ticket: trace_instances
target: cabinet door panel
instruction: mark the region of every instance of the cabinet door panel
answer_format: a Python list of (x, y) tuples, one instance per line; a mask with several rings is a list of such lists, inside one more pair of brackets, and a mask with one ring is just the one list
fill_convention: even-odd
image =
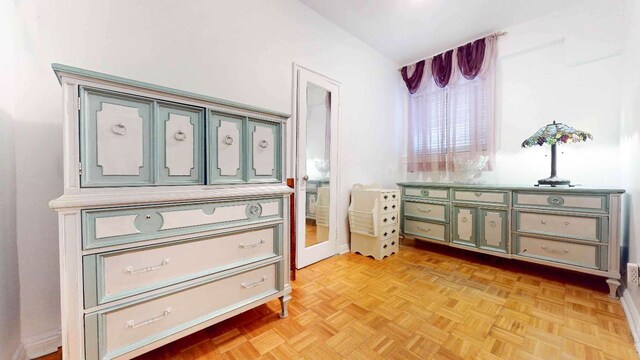
[(158, 108), (159, 118), (158, 134), (159, 176), (160, 184), (204, 184), (204, 178), (203, 136), (204, 114), (203, 109), (194, 108), (172, 104), (160, 104)]
[(146, 99), (117, 93), (81, 88), (82, 106), (80, 125), (81, 131), (81, 160), (83, 173), (82, 178), (82, 186), (86, 187), (147, 185), (153, 183), (153, 172), (151, 148), (151, 139), (153, 111), (153, 101)]
[(453, 242), (459, 244), (476, 247), (476, 238), (475, 229), (477, 210), (476, 208), (454, 207), (453, 218)]
[(497, 210), (479, 209), (479, 235), (478, 239), (479, 243), (479, 247), (484, 249), (507, 253), (508, 233), (507, 211), (503, 210)]
[(209, 149), (210, 159), (209, 164), (210, 183), (219, 183), (240, 182), (244, 182), (244, 162), (243, 158), (244, 142), (244, 125), (245, 119), (241, 117), (212, 113), (210, 118), (209, 143)]
[(273, 182), (280, 181), (281, 177), (280, 172), (281, 165), (280, 150), (280, 125), (251, 120), (248, 122), (249, 150), (249, 165), (248, 172), (249, 176), (248, 181), (264, 181)]

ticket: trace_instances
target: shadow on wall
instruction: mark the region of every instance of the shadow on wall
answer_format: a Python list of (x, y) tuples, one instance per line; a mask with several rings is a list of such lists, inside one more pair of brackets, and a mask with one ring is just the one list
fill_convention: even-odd
[(16, 193), (15, 160), (12, 121), (10, 114), (0, 110), (0, 265), (0, 326), (0, 359), (11, 359), (20, 341), (20, 294), (19, 277), (15, 204), (16, 206)]

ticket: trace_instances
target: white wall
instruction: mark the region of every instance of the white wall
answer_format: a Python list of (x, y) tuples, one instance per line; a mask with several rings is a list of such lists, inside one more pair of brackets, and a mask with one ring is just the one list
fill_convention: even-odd
[(24, 0), (17, 4), (21, 25), (18, 36), (16, 67), (17, 76), (15, 117), (17, 182), (17, 225), (21, 288), (22, 339), (30, 338), (59, 328), (59, 296), (57, 230), (56, 217), (46, 204), (62, 192), (62, 116), (60, 88), (50, 68), (50, 62), (57, 62), (291, 113), (292, 61), (300, 64), (341, 82), (340, 157), (340, 216), (339, 243), (347, 244), (346, 212), (350, 185), (356, 182), (377, 181), (391, 186), (399, 170), (401, 128), (396, 121), (402, 109), (399, 102), (400, 78), (393, 63), (295, 0), (249, 1), (132, 1), (128, 0), (106, 1), (46, 1)]
[[(624, 68), (625, 80), (623, 84), (621, 127), (621, 149), (620, 153), (625, 187), (628, 193), (629, 217), (629, 262), (640, 263), (640, 247), (638, 243), (640, 239), (640, 103), (640, 54), (640, 4), (635, 0), (628, 0), (630, 19), (628, 23), (629, 34), (628, 34)], [(640, 288), (631, 285), (625, 295), (629, 295), (638, 312), (640, 313)]]
[(15, 171), (13, 117), (14, 109), (13, 36), (13, 19), (14, 7), (12, 1), (0, 1), (0, 55), (0, 103), (0, 359), (11, 359), (18, 346), (20, 338), (20, 313), (18, 260), (16, 236), (16, 220), (14, 208), (16, 204), (15, 189)]
[[(509, 34), (500, 38), (497, 65), (496, 98), (497, 143), (496, 170), (483, 173), (482, 180), (492, 183), (533, 185), (538, 179), (550, 176), (550, 146), (521, 149), (519, 145), (539, 128), (555, 120), (592, 133), (595, 141), (583, 143), (559, 146), (558, 174), (582, 185), (622, 187), (619, 156), (621, 82), (623, 78), (621, 55), (624, 43), (624, 0), (605, 1), (587, 0), (577, 6), (567, 7), (549, 15), (504, 29)], [(406, 179), (447, 180), (446, 174), (415, 174), (406, 174)]]

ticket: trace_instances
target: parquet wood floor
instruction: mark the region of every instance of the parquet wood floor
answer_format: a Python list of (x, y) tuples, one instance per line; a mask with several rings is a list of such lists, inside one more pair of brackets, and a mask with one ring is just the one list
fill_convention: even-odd
[(289, 319), (278, 319), (279, 303), (274, 301), (141, 356), (138, 360), (163, 359), (180, 360), (213, 359), (523, 359), (638, 359), (620, 301), (607, 298), (607, 289), (604, 279), (447, 248), (429, 244), (416, 244), (417, 248), (403, 245), (398, 254), (380, 261), (350, 253), (333, 257), (299, 271), (293, 289)]

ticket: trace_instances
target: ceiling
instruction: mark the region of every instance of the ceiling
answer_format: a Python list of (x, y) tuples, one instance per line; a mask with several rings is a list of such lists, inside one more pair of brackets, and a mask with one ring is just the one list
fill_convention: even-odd
[(565, 6), (581, 1), (578, 0), (399, 0), (299, 0), (313, 10), (360, 39), (399, 65), (404, 65), (436, 54), (456, 46), (524, 21), (545, 15)]

